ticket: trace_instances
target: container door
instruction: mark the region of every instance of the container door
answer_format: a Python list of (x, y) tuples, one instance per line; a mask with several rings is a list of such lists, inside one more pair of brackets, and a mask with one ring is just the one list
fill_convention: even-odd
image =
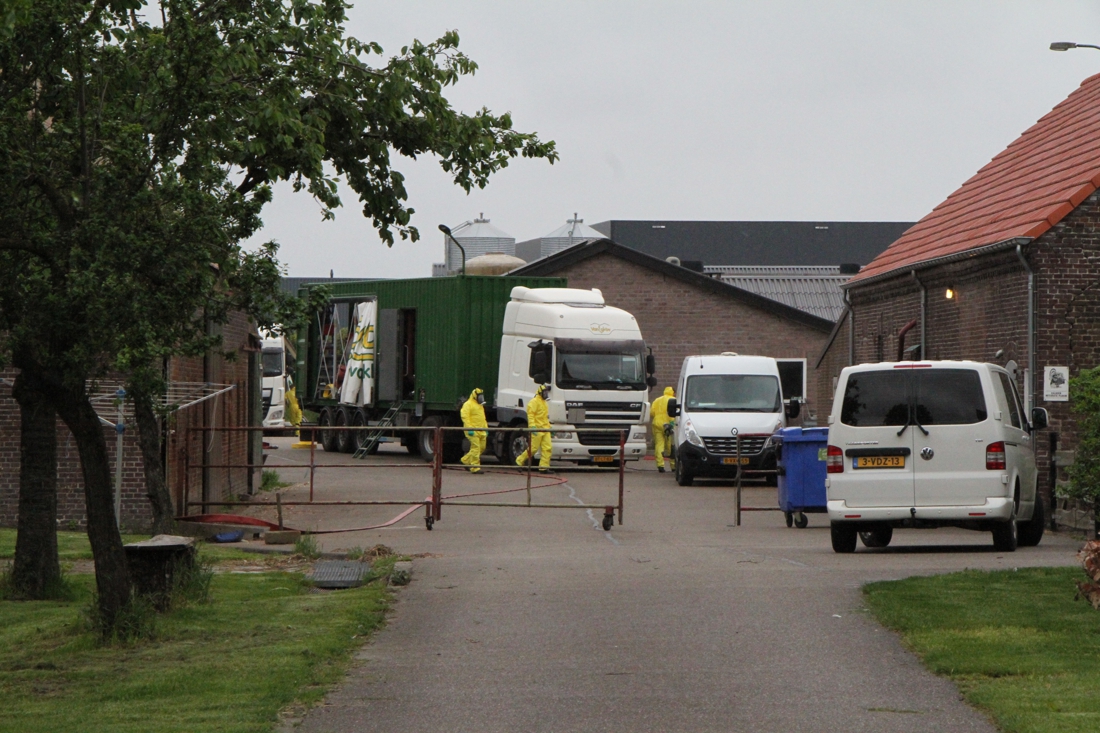
[(379, 311), (376, 344), (376, 354), (378, 397), (380, 401), (391, 402), (398, 400), (401, 388), (401, 377), (398, 357), (402, 347), (398, 326), (398, 309), (383, 309)]
[(912, 369), (887, 369), (850, 373), (847, 379), (839, 422), (843, 427), (835, 432), (838, 437), (833, 443), (844, 452), (844, 472), (833, 476), (835, 486), (849, 507), (912, 507), (914, 499), (913, 464), (913, 428), (909, 426), (912, 385)]
[(988, 425), (980, 425), (990, 419), (980, 374), (975, 368), (934, 368), (913, 370), (915, 388), (915, 425), (909, 429), (915, 441), (915, 507), (982, 505), (990, 494), (990, 473), (985, 466), (987, 444), (997, 433)]

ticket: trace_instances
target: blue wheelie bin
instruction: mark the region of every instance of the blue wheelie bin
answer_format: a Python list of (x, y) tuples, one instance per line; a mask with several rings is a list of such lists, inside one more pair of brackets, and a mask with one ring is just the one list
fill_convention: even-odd
[(805, 513), (823, 513), (827, 512), (826, 479), (826, 459), (828, 428), (813, 428), (791, 427), (778, 431), (779, 442), (777, 459), (778, 475), (778, 502), (786, 520), (787, 527), (805, 528), (809, 523)]

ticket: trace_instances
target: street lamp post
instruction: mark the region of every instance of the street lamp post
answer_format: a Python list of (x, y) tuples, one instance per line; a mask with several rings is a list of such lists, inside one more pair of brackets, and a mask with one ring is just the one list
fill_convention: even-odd
[(463, 246), (453, 236), (450, 228), (441, 223), (438, 227), (440, 231), (444, 233), (447, 238), (448, 238), (460, 249), (462, 257), (462, 275), (466, 275), (466, 254)]
[(1080, 44), (1072, 42), (1054, 42), (1050, 44), (1049, 49), (1053, 51), (1065, 51), (1076, 48), (1091, 48), (1100, 50), (1100, 46), (1089, 44)]

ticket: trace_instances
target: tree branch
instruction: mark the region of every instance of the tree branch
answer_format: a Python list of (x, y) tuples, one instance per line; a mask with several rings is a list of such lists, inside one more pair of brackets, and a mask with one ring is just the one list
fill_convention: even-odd
[(74, 224), (75, 214), (65, 197), (51, 184), (49, 180), (39, 173), (35, 172), (28, 175), (28, 181), (36, 187), (43, 193), (65, 228), (69, 230)]

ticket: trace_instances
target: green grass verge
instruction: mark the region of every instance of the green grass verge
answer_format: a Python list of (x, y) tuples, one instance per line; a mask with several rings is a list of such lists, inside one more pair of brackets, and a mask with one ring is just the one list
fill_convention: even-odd
[[(101, 647), (80, 622), (82, 610), (89, 603), (94, 582), (90, 575), (69, 576), (80, 597), (74, 602), (0, 602), (0, 732), (158, 732), (213, 730), (231, 732), (270, 731), (279, 712), (295, 704), (315, 704), (348, 667), (352, 651), (382, 623), (390, 592), (380, 580), (358, 589), (326, 592), (311, 590), (301, 575), (281, 572), (218, 575), (213, 578), (210, 602), (186, 607), (156, 618), (155, 639), (127, 646)], [(375, 563), (381, 569), (388, 569), (391, 558)]]
[(1074, 601), (1075, 581), (1085, 578), (1079, 568), (1041, 568), (987, 573), (975, 571), (870, 584), (863, 589), (869, 608), (883, 624), (900, 632), (906, 645), (919, 655), (933, 672), (952, 678), (970, 703), (988, 712), (1003, 730), (1022, 733), (1100, 731), (1100, 613), (1083, 601)]
[[(92, 555), (89, 542), (86, 533), (78, 531), (57, 531), (59, 559), (64, 561), (92, 559)], [(14, 557), (16, 542), (16, 529), (0, 529), (0, 559), (10, 559)], [(147, 539), (150, 535), (131, 535), (123, 534), (123, 542), (127, 543)]]

